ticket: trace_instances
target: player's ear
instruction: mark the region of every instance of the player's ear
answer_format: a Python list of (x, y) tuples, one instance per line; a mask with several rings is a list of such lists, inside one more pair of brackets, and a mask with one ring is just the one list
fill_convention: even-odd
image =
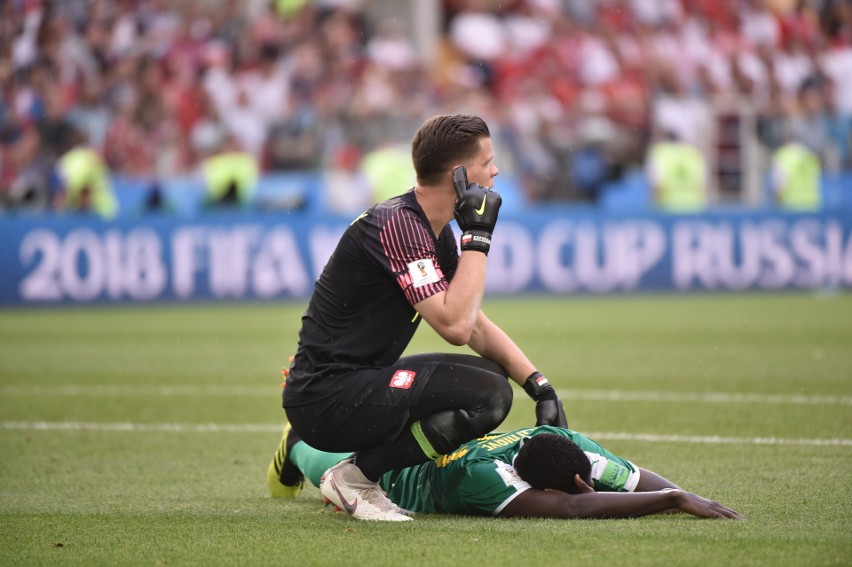
[[(579, 474), (575, 474), (574, 478), (576, 486), (578, 487), (580, 493), (589, 493), (594, 492), (593, 487), (588, 484), (583, 480)], [(593, 485), (594, 481), (590, 479), (590, 481)]]

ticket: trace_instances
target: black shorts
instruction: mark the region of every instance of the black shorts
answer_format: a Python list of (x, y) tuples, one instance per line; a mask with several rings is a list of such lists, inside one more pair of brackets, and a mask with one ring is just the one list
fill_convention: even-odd
[(302, 399), (295, 405), (290, 399), (285, 409), (288, 420), (300, 437), (310, 445), (320, 450), (332, 452), (356, 452), (394, 441), (409, 424), (440, 411), (473, 407), (480, 403), (485, 393), (496, 387), (505, 387), (507, 373), (499, 364), (480, 357), (462, 354), (428, 353), (400, 358), (395, 365), (386, 368), (360, 370), (322, 378), (336, 395), (314, 401)]

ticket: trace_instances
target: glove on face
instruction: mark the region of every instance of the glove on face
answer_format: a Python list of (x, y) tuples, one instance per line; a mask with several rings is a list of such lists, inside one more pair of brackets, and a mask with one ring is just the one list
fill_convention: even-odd
[(453, 181), (456, 193), (458, 198), (454, 210), (454, 215), (459, 226), (463, 232), (461, 240), (461, 250), (475, 250), (487, 254), (490, 248), (492, 232), (496, 223), (502, 199), (498, 192), (467, 181), (466, 169), (461, 165), (453, 170)]

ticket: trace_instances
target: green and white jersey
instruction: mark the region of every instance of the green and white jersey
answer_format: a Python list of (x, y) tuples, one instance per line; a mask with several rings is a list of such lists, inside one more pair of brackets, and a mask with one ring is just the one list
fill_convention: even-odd
[(474, 515), (498, 515), (515, 497), (532, 487), (519, 477), (512, 464), (522, 445), (525, 438), (544, 433), (552, 433), (569, 438), (586, 453), (592, 464), (592, 474), (596, 491), (634, 491), (639, 479), (639, 469), (628, 461), (612, 454), (594, 441), (574, 431), (550, 426), (542, 426), (503, 433), (493, 433), (465, 444), (453, 453), (441, 457), (436, 461), (385, 474), (380, 481), (393, 502), (406, 509), (415, 512)]

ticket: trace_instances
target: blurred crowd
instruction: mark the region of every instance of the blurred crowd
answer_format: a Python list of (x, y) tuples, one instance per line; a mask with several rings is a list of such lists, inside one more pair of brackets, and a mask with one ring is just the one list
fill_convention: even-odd
[[(664, 137), (690, 143), (705, 152), (713, 109), (726, 100), (746, 101), (756, 115), (756, 138), (767, 153), (794, 139), (813, 152), (825, 170), (852, 170), (852, 1), (843, 0), (443, 0), (436, 52), (421, 55), (401, 21), (373, 14), (358, 0), (275, 0), (261, 4), (235, 0), (200, 2), (160, 0), (0, 0), (0, 205), (40, 209), (92, 207), (101, 188), (92, 176), (120, 175), (146, 180), (154, 190), (168, 179), (201, 171), (216, 156), (237, 154), (252, 160), (248, 177), (269, 172), (317, 170), (348, 173), (341, 182), (354, 184), (362, 159), (387, 148), (403, 148), (424, 118), (442, 111), (480, 114), (491, 126), (502, 169), (516, 176), (528, 201), (595, 200), (605, 184), (644, 164), (652, 143)], [(218, 191), (239, 199), (240, 187), (225, 187)]]

